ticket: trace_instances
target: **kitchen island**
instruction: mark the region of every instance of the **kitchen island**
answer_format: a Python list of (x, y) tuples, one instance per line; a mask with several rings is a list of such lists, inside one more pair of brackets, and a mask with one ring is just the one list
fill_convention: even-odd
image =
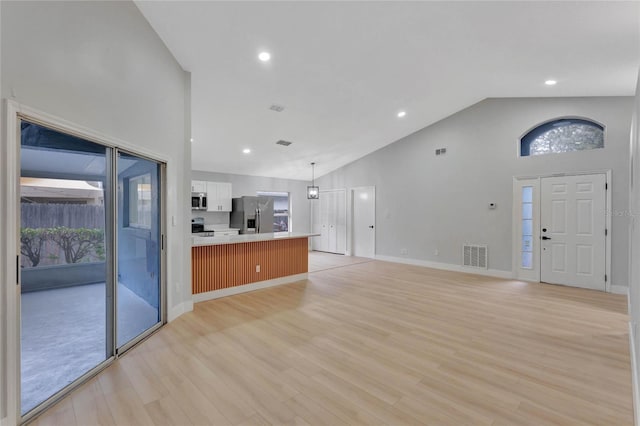
[(282, 284), (303, 280), (307, 278), (308, 268), (308, 238), (319, 234), (299, 233), (262, 233), (260, 234), (247, 234), (223, 237), (195, 238), (192, 244), (192, 292), (194, 302), (198, 302)]

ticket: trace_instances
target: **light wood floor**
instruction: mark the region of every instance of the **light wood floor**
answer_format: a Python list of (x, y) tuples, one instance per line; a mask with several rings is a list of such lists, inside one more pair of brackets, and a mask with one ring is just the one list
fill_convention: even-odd
[(314, 272), (307, 281), (197, 304), (194, 311), (169, 324), (42, 416), (35, 424), (87, 425), (98, 424), (250, 425), (311, 424), (344, 425), (349, 424), (522, 425), (569, 424), (629, 425), (633, 423), (626, 307), (626, 297), (586, 290), (502, 280), (375, 261)]
[(308, 267), (309, 273), (312, 273), (320, 271), (363, 263), (372, 261), (372, 259), (352, 256), (347, 256), (316, 251), (311, 251), (309, 254), (309, 262)]

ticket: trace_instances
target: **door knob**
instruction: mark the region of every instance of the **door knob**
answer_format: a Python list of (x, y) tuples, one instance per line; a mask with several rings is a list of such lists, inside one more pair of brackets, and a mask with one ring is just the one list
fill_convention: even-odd
[(541, 239), (544, 240), (551, 240), (551, 238), (546, 236), (542, 236)]
[(374, 225), (370, 225), (369, 228), (373, 229), (374, 227)]

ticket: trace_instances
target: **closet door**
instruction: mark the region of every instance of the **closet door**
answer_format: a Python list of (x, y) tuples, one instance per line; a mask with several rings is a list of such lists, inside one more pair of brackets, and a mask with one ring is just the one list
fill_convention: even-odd
[(336, 220), (335, 218), (336, 228), (336, 253), (342, 254), (346, 254), (346, 191), (341, 190), (336, 192), (335, 204)]
[[(320, 200), (319, 199), (315, 200), (310, 200), (311, 204), (312, 220), (312, 232), (316, 234), (321, 234), (322, 230), (320, 212)], [(321, 236), (312, 238), (312, 248), (317, 251), (321, 251)]]
[(334, 253), (337, 251), (337, 232), (336, 221), (337, 217), (336, 212), (336, 192), (332, 191), (327, 193), (327, 222), (328, 242), (328, 246), (327, 251)]
[(328, 202), (327, 198), (326, 193), (320, 195), (320, 220), (321, 228), (320, 247), (320, 251), (328, 251), (329, 247), (328, 234), (328, 218), (329, 214), (328, 207)]
[(346, 190), (321, 191), (320, 199), (315, 202), (315, 206), (312, 206), (313, 216), (313, 231), (322, 235), (314, 238), (313, 247), (314, 250), (340, 254), (345, 254), (346, 248)]

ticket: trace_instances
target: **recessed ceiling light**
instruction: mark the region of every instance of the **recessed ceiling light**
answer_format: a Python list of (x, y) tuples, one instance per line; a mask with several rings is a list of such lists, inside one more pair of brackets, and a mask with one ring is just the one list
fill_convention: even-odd
[(190, 142), (194, 142), (194, 139), (192, 138), (191, 137)]
[(258, 57), (261, 61), (266, 62), (270, 60), (271, 58), (271, 56), (269, 52), (264, 51), (259, 54)]
[(546, 79), (545, 84), (549, 86), (556, 85), (557, 83), (557, 81), (555, 80), (547, 80)]
[(241, 151), (245, 154), (247, 154), (251, 153), (251, 149), (247, 148), (246, 148)]
[(405, 111), (401, 111), (397, 113), (397, 117), (400, 118), (404, 117), (406, 116), (406, 112)]

